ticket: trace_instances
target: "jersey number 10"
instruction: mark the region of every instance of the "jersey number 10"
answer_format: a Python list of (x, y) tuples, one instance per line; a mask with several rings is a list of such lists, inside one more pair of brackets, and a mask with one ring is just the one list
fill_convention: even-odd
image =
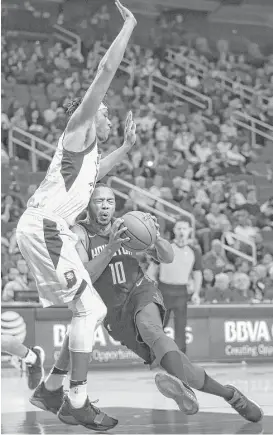
[(126, 281), (125, 273), (123, 264), (121, 261), (113, 264), (109, 264), (110, 269), (112, 274), (113, 283), (114, 285), (119, 284), (125, 283)]

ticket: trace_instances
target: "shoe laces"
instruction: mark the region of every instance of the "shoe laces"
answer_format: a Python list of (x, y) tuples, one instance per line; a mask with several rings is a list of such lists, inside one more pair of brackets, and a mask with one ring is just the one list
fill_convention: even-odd
[(96, 401), (90, 401), (90, 404), (93, 410), (98, 414), (102, 413), (101, 412), (100, 409), (96, 407), (92, 404), (100, 402), (99, 401), (99, 399), (94, 400)]
[(231, 400), (230, 404), (236, 409), (243, 409), (247, 406), (247, 402), (245, 397), (237, 392), (237, 391), (234, 392), (234, 396)]

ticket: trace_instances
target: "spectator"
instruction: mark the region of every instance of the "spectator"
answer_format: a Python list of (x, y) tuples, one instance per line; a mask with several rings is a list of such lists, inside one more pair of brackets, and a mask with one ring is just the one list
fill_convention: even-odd
[(211, 230), (212, 230), (213, 234), (213, 238), (221, 235), (223, 231), (227, 231), (227, 229), (231, 226), (229, 221), (225, 214), (221, 213), (220, 214), (220, 209), (218, 204), (214, 203), (212, 203), (210, 209), (210, 211), (206, 217), (208, 221)]
[[(38, 104), (36, 100), (31, 100), (28, 105), (25, 112), (25, 115), (28, 125), (30, 125), (32, 121), (32, 113), (37, 110), (39, 111)], [(39, 115), (40, 117), (40, 114)]]
[(238, 225), (235, 226), (234, 230), (235, 234), (239, 234), (238, 235), (247, 239), (255, 239), (255, 237), (257, 233), (257, 228), (253, 227), (251, 224), (248, 213), (246, 211), (242, 211), (238, 213)]
[(212, 289), (215, 283), (215, 278), (213, 273), (211, 269), (207, 269), (206, 267), (203, 272), (203, 285), (204, 297), (206, 297), (206, 291)]
[(224, 252), (221, 241), (217, 239), (215, 239), (214, 241), (213, 239), (211, 246), (211, 250), (204, 255), (203, 260), (204, 267), (211, 270), (216, 274), (222, 272), (224, 269), (228, 261)]
[(232, 296), (231, 300), (234, 302), (239, 303), (237, 302), (245, 303), (249, 300), (251, 295), (250, 290), (250, 283), (251, 285), (250, 279), (247, 274), (240, 272), (235, 272), (233, 278), (233, 280), (231, 284)]
[(13, 204), (13, 200), (11, 196), (9, 195), (5, 197), (4, 203), (2, 203), (1, 221), (5, 222), (9, 222), (11, 217), (11, 208)]
[(29, 129), (28, 128), (28, 125), (27, 120), (25, 116), (25, 113), (23, 108), (18, 108), (11, 120), (11, 125), (22, 129), (25, 130)]
[(53, 81), (47, 87), (47, 93), (50, 100), (58, 100), (62, 98), (65, 94), (65, 90), (62, 79), (61, 77), (57, 77), (53, 79)]
[(200, 85), (200, 81), (197, 76), (196, 72), (193, 70), (191, 70), (186, 76), (186, 85), (191, 88), (194, 89), (198, 89)]
[(229, 303), (232, 297), (231, 291), (229, 289), (229, 279), (228, 275), (224, 273), (220, 273), (220, 274), (215, 275), (215, 283), (213, 287), (207, 289), (205, 293), (205, 301), (211, 303)]
[(58, 105), (56, 101), (51, 101), (50, 106), (49, 108), (45, 110), (43, 115), (45, 120), (46, 124), (50, 124), (50, 123), (54, 122), (57, 116), (57, 111)]
[[(133, 202), (134, 206), (141, 210), (146, 211), (148, 210), (144, 206), (149, 205), (154, 202), (154, 201), (145, 195), (144, 195), (133, 189), (128, 193), (130, 198)], [(146, 190), (146, 181), (145, 177), (139, 176), (135, 178), (135, 186), (141, 189)]]
[(21, 276), (19, 271), (15, 268), (11, 268), (6, 279), (8, 281), (4, 287), (2, 294), (2, 301), (7, 302), (13, 301), (15, 297), (15, 292), (18, 291), (28, 290), (27, 284), (25, 281), (24, 276)]

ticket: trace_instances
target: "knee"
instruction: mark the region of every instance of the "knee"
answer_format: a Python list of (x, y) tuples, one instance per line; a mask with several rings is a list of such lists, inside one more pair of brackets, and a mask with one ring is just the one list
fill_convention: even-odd
[(69, 306), (73, 314), (73, 317), (91, 317), (96, 319), (98, 323), (103, 321), (107, 313), (107, 308), (106, 306), (94, 288), (87, 286), (83, 293), (77, 299), (72, 301)]
[(107, 311), (106, 307), (99, 295), (94, 292), (90, 292), (91, 289), (87, 287), (81, 296), (68, 307), (73, 311), (73, 316), (69, 333), (69, 351), (78, 352), (91, 353), (93, 346), (94, 334), (97, 327), (103, 320), (106, 315)]

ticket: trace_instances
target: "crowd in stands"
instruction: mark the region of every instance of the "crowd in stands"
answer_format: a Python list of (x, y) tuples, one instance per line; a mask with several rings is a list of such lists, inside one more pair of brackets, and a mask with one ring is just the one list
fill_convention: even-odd
[[(118, 74), (113, 86), (108, 93), (107, 102), (112, 113), (112, 135), (108, 143), (102, 146), (103, 157), (122, 144), (124, 121), (128, 109), (132, 110), (137, 124), (137, 142), (130, 154), (112, 173), (153, 194), (153, 200), (132, 190), (128, 192), (128, 201), (120, 201), (118, 211), (120, 215), (131, 209), (143, 209), (148, 205), (177, 219), (177, 213), (159, 202), (158, 197), (193, 214), (196, 222), (196, 238), (192, 241), (203, 253), (204, 278), (202, 296), (202, 302), (212, 303), (273, 301), (273, 242), (270, 238), (273, 231), (273, 197), (260, 202), (255, 182), (255, 174), (252, 169), (266, 147), (273, 146), (273, 142), (259, 136), (255, 145), (251, 140), (251, 132), (235, 125), (230, 116), (234, 109), (242, 109), (266, 122), (273, 124), (273, 55), (264, 56), (252, 47), (253, 53), (236, 57), (230, 52), (226, 41), (218, 41), (219, 57), (212, 53), (204, 38), (198, 38), (194, 48), (180, 47), (181, 53), (207, 67), (202, 80), (194, 69), (185, 70), (166, 61), (163, 47), (153, 50), (135, 45), (129, 47), (125, 56), (132, 64), (128, 74)], [(10, 164), (8, 150), (8, 130), (13, 127), (18, 127), (54, 145), (62, 132), (66, 124), (65, 106), (71, 98), (83, 96), (93, 77), (101, 57), (101, 48), (105, 43), (97, 42), (87, 50), (84, 56), (78, 52), (76, 47), (64, 47), (61, 43), (23, 42), (2, 38), (2, 97), (8, 100), (7, 109), (2, 115), (2, 164)], [(2, 235), (2, 301), (14, 301), (16, 292), (36, 288), (17, 247), (13, 229)], [(212, 98), (212, 109), (201, 111), (163, 91), (155, 91), (149, 87), (149, 78), (152, 74), (158, 77), (163, 76), (186, 85)], [(26, 204), (26, 196), (20, 193), (20, 186), (13, 181), (7, 193), (2, 195), (1, 223), (15, 225)], [(214, 79), (216, 74), (223, 74), (236, 81), (256, 88), (256, 97), (251, 101), (245, 101), (234, 89), (230, 91), (221, 90)], [(43, 96), (43, 105), (39, 98), (29, 100), (26, 107), (16, 99), (8, 99), (5, 91), (16, 84), (39, 87)], [(93, 25), (107, 30), (109, 15), (106, 8), (102, 8), (93, 19)], [(273, 183), (272, 158), (263, 162), (263, 176), (268, 183)], [(172, 238), (172, 224), (159, 217), (162, 233), (168, 238)], [(223, 243), (241, 252), (244, 256), (239, 256), (222, 248)], [(49, 163), (43, 159), (39, 159), (39, 171), (45, 171)], [(29, 159), (27, 151), (18, 149), (17, 155), (22, 159)], [(242, 238), (255, 243), (257, 254), (250, 247), (251, 243), (243, 243)], [(46, 149), (41, 144), (41, 150), (52, 156), (54, 151)], [(59, 20), (61, 25), (65, 19), (61, 14)], [(81, 23), (82, 32), (85, 27), (84, 19)], [(35, 187), (30, 186), (27, 197)], [(160, 24), (162, 30), (165, 24), (163, 20)], [(234, 232), (240, 239), (232, 237)]]

